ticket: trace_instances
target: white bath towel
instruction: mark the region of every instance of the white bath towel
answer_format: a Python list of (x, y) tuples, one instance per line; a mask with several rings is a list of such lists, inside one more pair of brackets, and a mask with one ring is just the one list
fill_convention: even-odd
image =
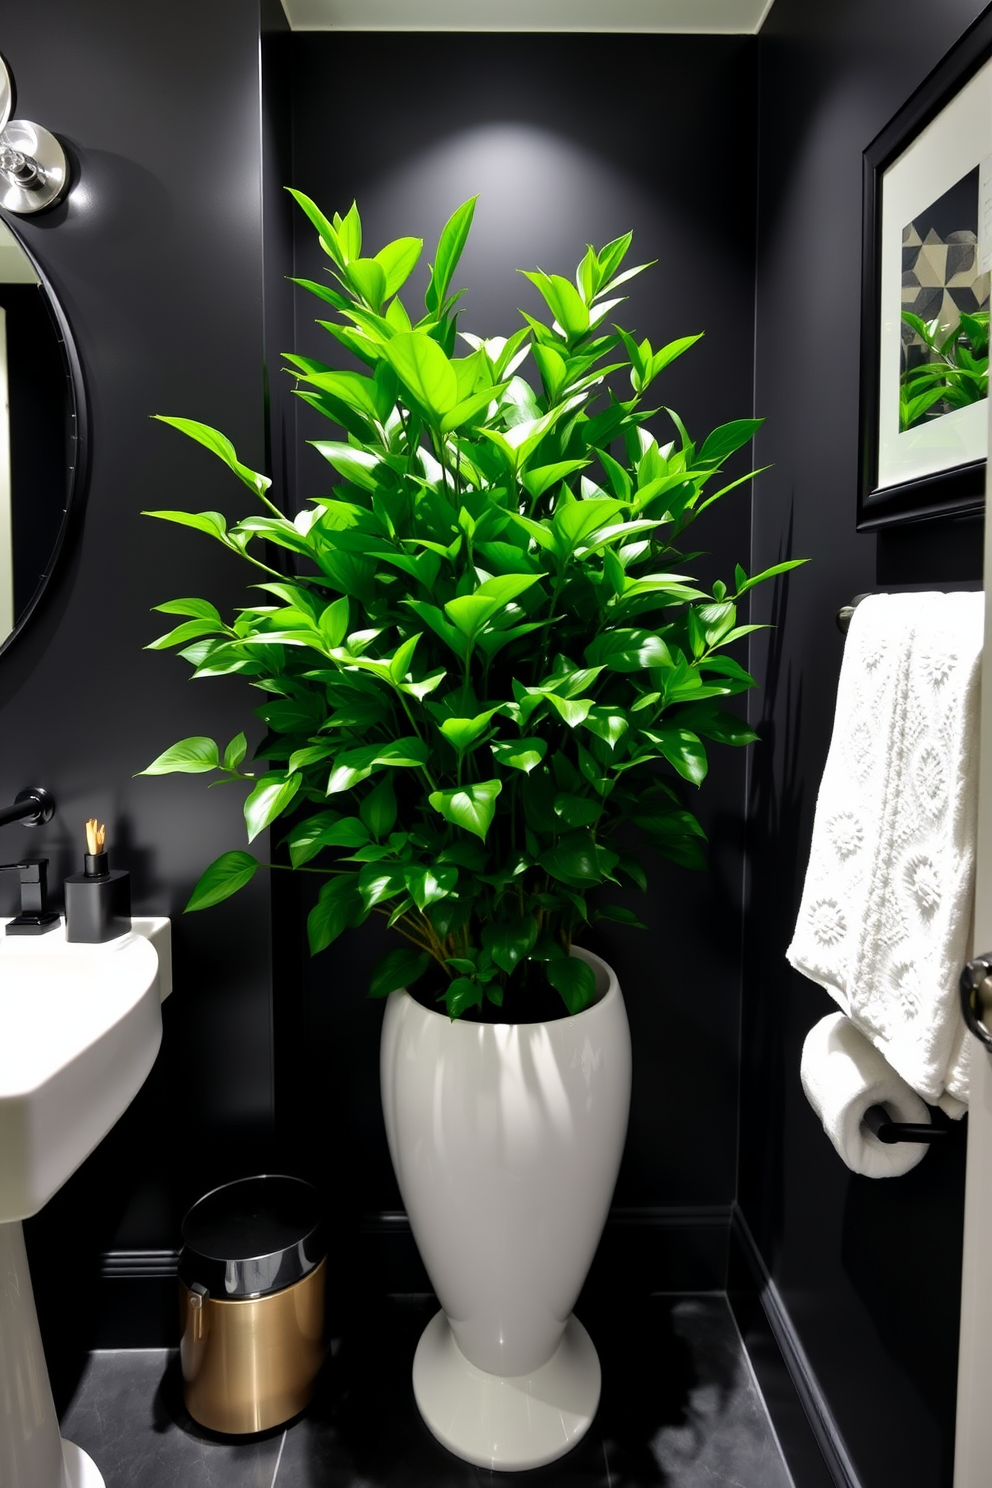
[(824, 986), (896, 1072), (924, 1099), (959, 1117), (968, 1096), (968, 1049), (957, 997), (958, 975), (969, 954), (975, 851), (979, 668), (984, 597), (979, 593), (870, 595), (854, 611), (844, 651), (832, 737), (816, 807), (810, 857), (795, 935), (786, 956), (797, 969)]
[(874, 1178), (899, 1176), (917, 1165), (929, 1149), (925, 1143), (884, 1144), (861, 1124), (865, 1113), (873, 1105), (883, 1105), (894, 1121), (928, 1124), (931, 1118), (927, 1107), (843, 1013), (833, 1013), (823, 1018), (809, 1031), (804, 1044), (801, 1065), (802, 1084), (809, 1102), (821, 1120), (826, 1133), (846, 1165), (855, 1172)]

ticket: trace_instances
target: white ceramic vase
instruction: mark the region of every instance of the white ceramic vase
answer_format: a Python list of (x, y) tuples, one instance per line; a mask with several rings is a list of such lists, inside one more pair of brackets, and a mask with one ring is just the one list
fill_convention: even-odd
[(617, 978), (599, 957), (574, 949), (597, 973), (597, 1001), (578, 1015), (528, 1025), (453, 1022), (399, 990), (387, 1000), (381, 1043), (381, 1080), (385, 1125), (396, 1176), (417, 1245), (442, 1308), (420, 1339), (412, 1371), (416, 1402), (429, 1428), (447, 1448), (477, 1466), (508, 1471), (535, 1467), (560, 1457), (580, 1440), (595, 1414), (600, 1394), (600, 1365), (588, 1334), (571, 1312), (595, 1252), (612, 1198), (627, 1128), (631, 1064), (629, 1028)]

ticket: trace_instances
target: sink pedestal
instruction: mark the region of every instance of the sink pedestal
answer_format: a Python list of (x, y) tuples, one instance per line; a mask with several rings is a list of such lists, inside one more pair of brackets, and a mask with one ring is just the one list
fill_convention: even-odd
[(103, 1477), (87, 1454), (75, 1445), (61, 1440), (39, 1329), (21, 1222), (0, 1223), (0, 1483), (5, 1488), (105, 1488)]

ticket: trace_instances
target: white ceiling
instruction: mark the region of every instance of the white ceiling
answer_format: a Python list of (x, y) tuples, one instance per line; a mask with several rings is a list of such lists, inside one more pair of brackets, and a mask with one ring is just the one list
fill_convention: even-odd
[(759, 31), (773, 0), (497, 0), (369, 0), (281, 0), (293, 31), (339, 31), (615, 32), (713, 34), (752, 34)]

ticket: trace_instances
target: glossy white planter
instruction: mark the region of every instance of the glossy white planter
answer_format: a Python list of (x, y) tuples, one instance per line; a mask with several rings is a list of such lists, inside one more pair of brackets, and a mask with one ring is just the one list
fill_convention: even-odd
[(611, 1201), (626, 1133), (630, 1090), (630, 1037), (620, 989), (611, 968), (587, 951), (575, 951), (596, 970), (599, 999), (582, 1013), (544, 1023), (488, 1025), (455, 1021), (423, 1007), (404, 991), (390, 994), (384, 1019), (381, 1048), (382, 1100), (392, 1161), (416, 1242), (442, 1307), (421, 1338), (414, 1364), (414, 1391), (429, 1429), (453, 1452), (478, 1466), (509, 1471), (539, 1466), (564, 1454), (581, 1438), (595, 1414), (600, 1392), (600, 1368), (592, 1343), (571, 1312), (595, 1252)]

